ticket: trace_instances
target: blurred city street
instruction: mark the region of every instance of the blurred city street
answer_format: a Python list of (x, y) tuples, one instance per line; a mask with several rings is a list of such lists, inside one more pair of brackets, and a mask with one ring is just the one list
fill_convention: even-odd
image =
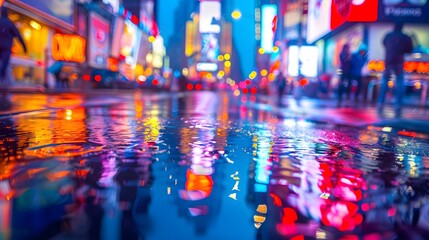
[(425, 239), (429, 232), (428, 170), (429, 162), (429, 110), (411, 106), (405, 107), (401, 118), (396, 118), (389, 107), (381, 117), (372, 104), (338, 108), (334, 100), (296, 99), (285, 95), (280, 105), (276, 97), (260, 95), (235, 96), (231, 93), (207, 91), (172, 93), (152, 93), (148, 91), (110, 90), (98, 91), (83, 94), (73, 93), (15, 93), (10, 96), (11, 104), (3, 105), (0, 115), (0, 153), (3, 160), (0, 171), (0, 206), (3, 216), (0, 226), (2, 239), (286, 239), (297, 238), (326, 239), (359, 239), (363, 238), (386, 239)]
[(342, 240), (429, 240), (429, 0), (0, 0), (0, 239), (103, 240), (252, 240), (315, 239)]

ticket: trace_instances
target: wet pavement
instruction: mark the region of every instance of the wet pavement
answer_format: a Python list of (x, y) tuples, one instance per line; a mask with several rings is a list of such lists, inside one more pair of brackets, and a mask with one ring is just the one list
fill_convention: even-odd
[(429, 136), (428, 110), (410, 107), (405, 109), (402, 118), (395, 118), (389, 108), (382, 117), (370, 106), (361, 105), (353, 107), (333, 108), (330, 101), (284, 99), (282, 106), (267, 97), (246, 96), (235, 97), (226, 93), (205, 92), (181, 94), (152, 94), (137, 92), (117, 94), (16, 94), (11, 97), (12, 105), (3, 104), (0, 114), (0, 225), (1, 239), (428, 239), (429, 233)]

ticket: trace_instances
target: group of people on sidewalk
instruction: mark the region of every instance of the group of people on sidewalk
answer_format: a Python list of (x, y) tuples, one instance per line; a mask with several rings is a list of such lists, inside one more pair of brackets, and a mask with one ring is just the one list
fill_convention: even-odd
[[(404, 63), (404, 55), (413, 51), (413, 45), (411, 37), (402, 32), (403, 23), (395, 23), (393, 31), (386, 34), (382, 42), (385, 49), (385, 68), (382, 77), (380, 90), (377, 102), (377, 109), (380, 113), (383, 109), (388, 88), (388, 83), (392, 73), (395, 75), (395, 114), (400, 116), (405, 90), (403, 69)], [(349, 45), (345, 44), (339, 56), (342, 70), (341, 79), (338, 90), (338, 106), (342, 105), (341, 104), (344, 93), (346, 93), (349, 97), (352, 81), (356, 80), (358, 84), (355, 94), (355, 101), (359, 97), (362, 81), (361, 71), (367, 60), (367, 51), (364, 49), (360, 49), (356, 54), (351, 54)]]

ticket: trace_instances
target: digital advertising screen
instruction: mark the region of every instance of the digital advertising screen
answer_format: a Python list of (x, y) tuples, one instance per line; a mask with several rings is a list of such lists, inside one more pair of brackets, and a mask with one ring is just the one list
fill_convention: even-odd
[(330, 30), (334, 29), (346, 22), (373, 22), (377, 21), (378, 15), (378, 4), (379, 0), (333, 0), (331, 6), (331, 19)]
[(290, 46), (288, 53), (289, 53), (288, 60), (288, 75), (295, 77), (300, 73), (305, 77), (316, 77), (318, 70), (318, 48), (315, 46), (301, 46), (300, 48), (297, 46)]
[(201, 61), (208, 62), (216, 62), (219, 54), (220, 49), (219, 42), (218, 34), (211, 33), (201, 34)]
[(115, 58), (118, 58), (120, 54), (120, 51), (121, 37), (124, 31), (124, 27), (125, 25), (124, 19), (120, 17), (116, 17), (114, 21), (114, 25), (112, 37), (113, 37), (112, 41), (111, 52), (111, 56)]
[(200, 4), (200, 9), (199, 32), (202, 33), (219, 33), (221, 29), (220, 25), (221, 13), (221, 3), (217, 1), (201, 1)]
[(391, 22), (395, 20), (398, 21), (406, 22), (423, 23), (427, 23), (429, 19), (429, 7), (428, 0), (380, 0), (379, 11), (379, 20), (382, 21)]
[(261, 11), (262, 11), (261, 32), (261, 46), (265, 51), (266, 52), (271, 53), (274, 45), (274, 38), (275, 32), (273, 28), (273, 27), (275, 23), (274, 22), (277, 16), (277, 6), (272, 4), (266, 4), (268, 5), (263, 5)]
[(131, 66), (135, 66), (137, 62), (138, 53), (139, 51), (142, 34), (141, 30), (134, 24), (131, 21), (127, 20), (125, 22), (124, 29), (123, 33), (122, 33), (120, 45), (121, 46), (120, 51), (120, 55), (124, 56), (125, 58), (125, 62)]
[(89, 42), (89, 57), (88, 62), (91, 67), (98, 68), (105, 68), (107, 65), (107, 60), (109, 56), (109, 46), (110, 38), (109, 34), (110, 30), (110, 25), (108, 21), (92, 11), (89, 16), (90, 21), (89, 22), (89, 36), (88, 34)]
[(331, 20), (330, 22), (331, 14), (331, 10), (332, 0), (309, 0), (308, 7), (307, 30), (307, 43), (311, 43), (317, 40), (325, 35), (331, 31)]

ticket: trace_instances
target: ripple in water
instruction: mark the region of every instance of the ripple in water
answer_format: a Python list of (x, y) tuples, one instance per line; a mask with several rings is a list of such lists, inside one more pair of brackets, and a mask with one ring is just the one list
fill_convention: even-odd
[(91, 142), (66, 142), (64, 143), (56, 143), (39, 146), (30, 147), (24, 150), (25, 155), (30, 156), (41, 158), (53, 157), (57, 156), (58, 157), (72, 157), (86, 155), (86, 154), (98, 152), (102, 150), (104, 146), (103, 145)]

